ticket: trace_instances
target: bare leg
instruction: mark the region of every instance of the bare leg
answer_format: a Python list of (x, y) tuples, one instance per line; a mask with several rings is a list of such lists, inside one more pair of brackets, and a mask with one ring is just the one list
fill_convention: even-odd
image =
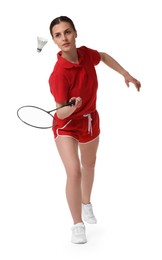
[(82, 222), (81, 213), (81, 172), (79, 159), (78, 154), (78, 142), (74, 139), (70, 137), (58, 137), (56, 140), (57, 150), (58, 148), (59, 153), (64, 165), (66, 172), (67, 175), (66, 192), (67, 201), (70, 209), (74, 224), (81, 222)]
[(91, 202), (91, 195), (94, 178), (94, 171), (96, 159), (96, 155), (99, 142), (99, 138), (97, 138), (91, 142), (84, 144), (80, 144), (81, 160), (82, 167), (81, 172), (81, 180), (82, 198), (82, 203), (87, 204)]

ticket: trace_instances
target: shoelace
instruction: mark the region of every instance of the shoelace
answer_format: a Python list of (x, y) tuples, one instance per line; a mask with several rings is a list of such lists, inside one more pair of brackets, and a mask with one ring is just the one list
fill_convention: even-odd
[(78, 227), (74, 227), (73, 230), (74, 233), (77, 234), (83, 234), (85, 229), (83, 228), (85, 227), (79, 226)]
[(86, 212), (87, 210), (86, 215), (88, 215), (89, 218), (94, 218), (94, 214), (92, 208), (90, 207), (91, 208), (87, 208), (86, 210)]

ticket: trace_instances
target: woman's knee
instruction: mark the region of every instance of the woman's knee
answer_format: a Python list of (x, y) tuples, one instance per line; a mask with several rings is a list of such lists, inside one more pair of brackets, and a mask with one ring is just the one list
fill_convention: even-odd
[(82, 162), (82, 167), (85, 168), (90, 169), (94, 169), (95, 167), (96, 162), (96, 158), (94, 158), (88, 161), (86, 160), (82, 160), (81, 164)]
[(77, 166), (71, 165), (71, 167), (68, 167), (66, 170), (67, 178), (70, 180), (76, 181), (80, 179), (81, 178), (81, 174), (80, 167), (78, 164)]

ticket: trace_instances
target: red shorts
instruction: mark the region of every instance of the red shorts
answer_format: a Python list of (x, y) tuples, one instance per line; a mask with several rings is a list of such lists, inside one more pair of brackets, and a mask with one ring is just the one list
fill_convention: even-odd
[(81, 143), (86, 143), (91, 141), (98, 137), (100, 133), (100, 123), (99, 116), (97, 111), (94, 112), (89, 114), (83, 115), (83, 116), (76, 119), (69, 119), (64, 125), (60, 125), (60, 127), (57, 123), (56, 125), (53, 129), (55, 139), (60, 136), (68, 136), (72, 137)]

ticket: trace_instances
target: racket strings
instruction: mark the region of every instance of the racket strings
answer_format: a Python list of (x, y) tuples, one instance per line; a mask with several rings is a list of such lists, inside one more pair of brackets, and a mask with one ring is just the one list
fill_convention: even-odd
[(20, 120), (24, 123), (30, 126), (37, 128), (45, 129), (50, 128), (54, 126), (55, 122), (53, 115), (49, 113), (49, 112), (42, 109), (38, 107), (30, 106), (23, 106), (25, 107), (21, 107), (17, 112), (17, 114)]
[(75, 100), (71, 100), (66, 104), (50, 111), (47, 111), (39, 107), (33, 106), (24, 106), (20, 107), (17, 111), (17, 115), (20, 120), (24, 123), (28, 125), (36, 128), (45, 129), (52, 128), (55, 124), (55, 120), (53, 114), (50, 114), (53, 112), (61, 108), (66, 106), (70, 106), (75, 105)]

